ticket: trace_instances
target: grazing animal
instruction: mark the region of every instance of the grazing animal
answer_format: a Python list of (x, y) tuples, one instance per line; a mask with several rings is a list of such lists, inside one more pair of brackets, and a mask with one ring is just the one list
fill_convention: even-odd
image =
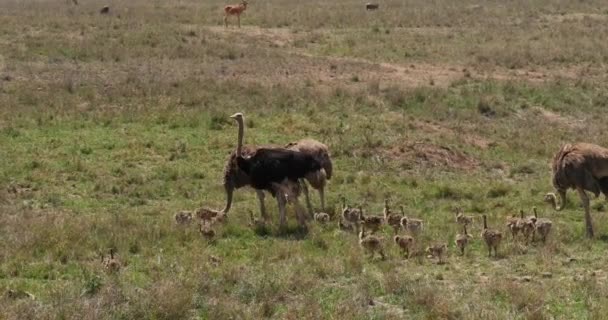
[(594, 144), (584, 143), (564, 144), (554, 156), (552, 162), (552, 183), (559, 197), (559, 206), (555, 193), (549, 193), (545, 195), (544, 200), (552, 205), (555, 210), (562, 210), (565, 206), (567, 201), (566, 192), (569, 188), (577, 190), (580, 199), (583, 205), (585, 213), (586, 235), (591, 239), (594, 235), (592, 220), (590, 213), (590, 200), (585, 191), (592, 192), (597, 199), (602, 192), (607, 199), (608, 197), (608, 149), (602, 147)]
[(377, 232), (380, 228), (383, 222), (383, 217), (379, 216), (366, 216), (364, 215), (362, 207), (359, 207), (359, 216), (360, 224), (367, 229), (371, 229), (371, 233), (373, 233)]
[(100, 10), (100, 14), (109, 14), (110, 8), (109, 6), (105, 6)]
[(393, 237), (394, 241), (399, 247), (403, 253), (405, 253), (406, 258), (410, 258), (410, 252), (413, 251), (414, 247), (414, 238), (410, 236), (406, 235), (402, 235), (402, 236), (397, 235)]
[(456, 216), (456, 222), (459, 224), (464, 225), (468, 225), (472, 224), (473, 220), (473, 218), (469, 216), (464, 215), (464, 214), (461, 208), (456, 208), (455, 212)]
[(494, 250), (495, 258), (497, 255), (497, 249), (501, 242), (502, 238), (502, 233), (496, 230), (488, 229), (487, 224), (487, 219), (485, 214), (481, 217), (483, 217), (483, 230), (481, 236), (484, 240), (488, 248), (489, 253), (488, 255), (490, 258), (492, 250)]
[(379, 8), (379, 4), (375, 3), (367, 3), (366, 6), (366, 10), (377, 10)]
[(392, 213), (389, 207), (388, 203), (388, 199), (385, 199), (384, 208), (383, 212), (384, 216), (385, 223), (393, 228), (394, 233), (396, 234), (398, 233), (400, 228), (401, 228), (401, 224), (400, 223), (403, 216), (395, 213)]
[[(318, 190), (321, 204), (321, 210), (325, 212), (325, 188), (327, 184), (327, 181), (331, 179), (333, 171), (333, 166), (328, 147), (324, 144), (314, 139), (307, 138), (287, 144), (285, 148), (311, 155), (321, 164), (323, 170), (318, 171), (308, 174), (305, 179), (314, 189)], [(303, 180), (300, 185), (302, 185), (308, 210), (310, 215), (313, 216), (313, 210), (309, 195), (308, 188), (305, 182)]]
[(469, 238), (473, 238), (472, 237), (471, 235), (467, 233), (466, 225), (467, 224), (463, 225), (463, 233), (461, 234), (457, 234), (456, 237), (455, 242), (456, 246), (460, 249), (462, 255), (466, 254), (465, 253), (465, 249), (469, 242)]
[[(280, 228), (286, 227), (286, 210), (285, 206), (287, 200), (283, 191), (287, 183), (298, 184), (299, 180), (314, 172), (323, 170), (320, 163), (311, 155), (300, 152), (279, 147), (264, 147), (255, 149), (254, 153), (243, 154), (242, 149), (244, 133), (244, 118), (242, 113), (237, 113), (231, 116), (238, 123), (238, 139), (235, 158), (238, 169), (248, 176), (250, 184), (254, 189), (262, 191), (268, 191), (277, 199), (279, 210)], [(296, 210), (301, 224), (305, 224), (303, 217), (299, 214), (299, 210)], [(293, 200), (297, 204), (297, 194)]]
[(226, 5), (224, 8), (224, 24), (226, 28), (228, 25), (228, 17), (233, 15), (237, 17), (238, 25), (239, 29), (241, 27), (240, 22), (240, 15), (246, 10), (248, 2), (244, 0), (239, 4), (233, 5)]
[(551, 230), (552, 226), (552, 221), (548, 219), (544, 218), (538, 218), (536, 209), (535, 207), (533, 208), (535, 220), (534, 221), (535, 228), (535, 232), (538, 233), (542, 240), (544, 244), (545, 243), (547, 237)]
[(190, 224), (192, 220), (192, 212), (190, 211), (179, 211), (181, 212), (177, 212), (174, 217), (177, 224), (182, 225)]
[(110, 273), (114, 273), (119, 271), (121, 267), (121, 263), (120, 262), (114, 255), (114, 248), (110, 249), (110, 256), (106, 257), (102, 255), (102, 259), (101, 261), (103, 266), (106, 271)]
[(371, 235), (367, 236), (365, 234), (365, 226), (362, 226), (359, 235), (359, 242), (361, 247), (370, 254), (370, 258), (373, 258), (374, 254), (378, 252), (383, 260), (385, 259), (385, 255), (384, 255), (382, 242), (381, 238), (376, 237)]
[(420, 233), (423, 229), (423, 221), (419, 219), (406, 218), (404, 208), (405, 207), (401, 206), (401, 210), (403, 217), (400, 222), (401, 227), (406, 231), (408, 231), (416, 235)]
[(442, 264), (444, 263), (444, 259), (443, 258), (447, 253), (447, 245), (444, 243), (440, 243), (432, 245), (426, 248), (426, 252), (430, 254), (433, 257), (438, 259), (438, 264)]
[(314, 220), (318, 222), (319, 223), (324, 224), (330, 221), (330, 217), (329, 214), (323, 212), (319, 212), (314, 214)]

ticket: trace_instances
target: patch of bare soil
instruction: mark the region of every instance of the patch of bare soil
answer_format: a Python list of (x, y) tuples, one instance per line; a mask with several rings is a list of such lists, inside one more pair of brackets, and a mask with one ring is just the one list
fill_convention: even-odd
[(608, 15), (604, 14), (588, 13), (567, 13), (563, 14), (545, 14), (540, 17), (541, 21), (554, 22), (559, 22), (557, 23), (572, 21), (578, 21), (587, 19), (600, 21), (604, 21), (608, 20)]
[(577, 119), (568, 116), (564, 116), (549, 110), (547, 110), (541, 107), (534, 107), (529, 111), (551, 124), (569, 128), (574, 129), (579, 129), (584, 128), (585, 119)]
[(442, 167), (463, 170), (474, 170), (480, 166), (480, 161), (469, 155), (461, 151), (445, 146), (436, 145), (424, 142), (415, 142), (402, 146), (397, 146), (385, 151), (386, 156), (394, 160), (411, 161), (420, 166), (427, 167)]
[(226, 72), (226, 74), (244, 81), (260, 81), (264, 83), (268, 80), (272, 84), (308, 81), (320, 86), (331, 87), (336, 84), (345, 85), (352, 87), (360, 86), (366, 82), (377, 82), (379, 87), (394, 86), (405, 88), (428, 86), (447, 87), (454, 82), (464, 78), (506, 81), (514, 80), (538, 83), (558, 79), (577, 79), (591, 76), (590, 71), (580, 66), (566, 66), (558, 68), (529, 70), (519, 69), (514, 70), (502, 68), (475, 70), (462, 65), (448, 64), (432, 64), (419, 62), (408, 64), (377, 62), (361, 58), (320, 56), (313, 55), (302, 49), (295, 48), (292, 44), (298, 40), (311, 34), (307, 32), (294, 32), (287, 28), (263, 28), (247, 26), (242, 28), (206, 27), (206, 30), (219, 34), (243, 35), (250, 38), (257, 43), (268, 43), (272, 47), (283, 49), (289, 56), (283, 64), (285, 68), (274, 66), (270, 68), (258, 69), (252, 73)]
[(457, 131), (453, 129), (434, 123), (427, 121), (426, 122), (416, 120), (418, 121), (413, 122), (413, 127), (422, 131), (433, 134), (433, 133), (452, 136), (458, 137), (465, 143), (481, 149), (487, 149), (496, 145), (495, 142), (477, 135), (469, 133)]

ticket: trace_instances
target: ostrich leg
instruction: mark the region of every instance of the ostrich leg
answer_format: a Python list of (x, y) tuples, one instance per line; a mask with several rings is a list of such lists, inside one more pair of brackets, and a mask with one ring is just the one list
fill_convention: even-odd
[(589, 238), (593, 238), (594, 236), (593, 228), (592, 223), (592, 219), (590, 213), (590, 202), (589, 198), (585, 192), (581, 187), (577, 187), (577, 190), (582, 201), (585, 212), (585, 220), (587, 236)]
[(319, 194), (321, 203), (321, 208), (323, 212), (326, 212), (325, 209), (324, 189), (324, 186), (323, 186), (318, 190)]
[(279, 212), (279, 225), (280, 229), (285, 230), (286, 224), (286, 198), (284, 193), (279, 187), (275, 192), (275, 194), (277, 201)]
[(256, 192), (259, 202), (261, 214), (263, 219), (267, 222), (268, 220), (267, 212), (266, 211), (265, 204), (264, 199), (265, 201), (265, 195), (263, 191), (261, 190), (256, 190)]
[(310, 198), (307, 183), (302, 179), (300, 179), (300, 183), (304, 194), (307, 207), (309, 213), (309, 217), (310, 219), (314, 219), (314, 214), (313, 209)]

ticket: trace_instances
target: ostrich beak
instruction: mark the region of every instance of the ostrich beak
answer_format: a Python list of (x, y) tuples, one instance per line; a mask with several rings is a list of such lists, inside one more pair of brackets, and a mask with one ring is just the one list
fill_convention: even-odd
[(236, 113), (230, 116), (230, 118), (236, 119), (242, 117), (242, 113), (238, 112), (240, 113)]

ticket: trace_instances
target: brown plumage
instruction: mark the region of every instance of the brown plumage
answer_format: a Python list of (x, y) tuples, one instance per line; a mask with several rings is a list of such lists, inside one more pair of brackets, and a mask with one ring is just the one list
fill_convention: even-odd
[(415, 235), (418, 235), (423, 229), (423, 221), (419, 219), (415, 219), (406, 217), (405, 214), (404, 208), (405, 207), (401, 206), (401, 210), (403, 217), (400, 222), (401, 227), (406, 231), (407, 231)]
[(340, 222), (340, 226), (344, 228), (341, 229), (346, 229), (348, 228), (352, 230), (354, 226), (358, 233), (359, 219), (359, 210), (351, 207), (346, 204), (346, 199), (342, 196), (342, 211), (341, 215), (342, 219)]
[(110, 249), (110, 256), (106, 257), (102, 255), (102, 264), (105, 270), (110, 273), (114, 273), (119, 271), (121, 267), (121, 263), (120, 262), (114, 255), (114, 248)]
[(385, 223), (393, 228), (394, 233), (396, 234), (398, 233), (401, 226), (400, 223), (403, 216), (396, 213), (391, 212), (390, 207), (389, 209), (388, 199), (385, 199), (384, 209), (383, 212)]
[(461, 208), (456, 208), (455, 212), (456, 216), (456, 221), (458, 224), (465, 225), (465, 226), (468, 225), (472, 224), (473, 220), (473, 218), (469, 216), (464, 215), (464, 214)]
[(380, 228), (383, 222), (383, 217), (379, 216), (366, 216), (364, 215), (362, 207), (359, 207), (359, 214), (360, 224), (367, 229), (371, 230), (371, 234), (377, 232)]
[(330, 217), (329, 214), (322, 212), (318, 212), (314, 214), (314, 220), (319, 223), (324, 224), (330, 221)]
[(512, 236), (514, 240), (520, 232), (523, 232), (524, 224), (525, 221), (524, 214), (523, 210), (520, 210), (520, 217), (517, 217), (514, 215), (507, 219), (507, 226), (511, 232)]
[(546, 239), (552, 228), (552, 221), (548, 219), (544, 218), (538, 218), (536, 209), (534, 206), (533, 210), (535, 219), (534, 222), (535, 229), (535, 233), (538, 233), (540, 237), (544, 244), (546, 241)]
[(226, 220), (226, 214), (223, 212), (210, 209), (201, 207), (202, 208), (197, 209), (196, 214), (197, 217), (203, 221), (207, 223), (221, 222), (225, 222)]
[(216, 234), (215, 229), (214, 231), (209, 223), (207, 223), (203, 222), (199, 224), (199, 231), (203, 237), (207, 239), (208, 240), (212, 240), (215, 236)]
[(501, 242), (502, 238), (502, 233), (496, 230), (488, 229), (486, 216), (484, 213), (483, 218), (483, 230), (481, 236), (484, 240), (488, 248), (489, 253), (488, 256), (491, 256), (492, 249), (497, 257), (497, 249)]
[(455, 243), (461, 252), (461, 255), (464, 255), (466, 246), (467, 246), (469, 242), (469, 238), (473, 237), (469, 234), (468, 234), (466, 229), (466, 225), (467, 224), (463, 225), (463, 233), (461, 234), (457, 234), (456, 236)]
[(361, 230), (359, 234), (359, 242), (361, 247), (370, 254), (370, 258), (373, 258), (375, 252), (378, 252), (383, 260), (385, 259), (385, 255), (384, 255), (382, 242), (381, 238), (376, 237), (371, 235), (367, 236), (365, 234), (365, 226), (362, 226)]
[(578, 193), (583, 205), (585, 213), (586, 233), (588, 237), (593, 237), (594, 235), (590, 210), (590, 200), (585, 191), (592, 192), (597, 198), (602, 192), (608, 199), (608, 149), (602, 147), (594, 144), (584, 143), (564, 144), (554, 156), (552, 162), (552, 183), (559, 196), (559, 203), (556, 195), (552, 193), (545, 195), (545, 200), (551, 204), (555, 210), (562, 210), (566, 204), (566, 191), (569, 189), (575, 189)]
[(175, 220), (178, 225), (183, 225), (190, 224), (192, 220), (192, 212), (190, 211), (180, 211), (175, 214), (174, 217)]
[(402, 236), (397, 235), (393, 237), (394, 241), (404, 254), (405, 254), (406, 258), (409, 258), (410, 254), (411, 250), (412, 252), (414, 248), (414, 238), (410, 236), (406, 235), (402, 235)]
[(438, 261), (439, 265), (444, 263), (444, 257), (447, 253), (447, 244), (443, 243), (437, 243), (439, 244), (434, 244), (426, 248), (427, 253), (428, 253), (433, 257), (438, 259)]
[[(320, 163), (323, 170), (310, 174), (305, 177), (306, 181), (315, 189), (318, 191), (321, 203), (321, 210), (325, 212), (325, 188), (327, 184), (327, 181), (331, 179), (333, 172), (333, 166), (328, 147), (324, 144), (316, 140), (310, 138), (306, 138), (301, 140), (287, 144), (285, 148), (311, 155)], [(306, 183), (302, 183), (305, 198), (310, 215), (313, 215), (313, 210)]]

